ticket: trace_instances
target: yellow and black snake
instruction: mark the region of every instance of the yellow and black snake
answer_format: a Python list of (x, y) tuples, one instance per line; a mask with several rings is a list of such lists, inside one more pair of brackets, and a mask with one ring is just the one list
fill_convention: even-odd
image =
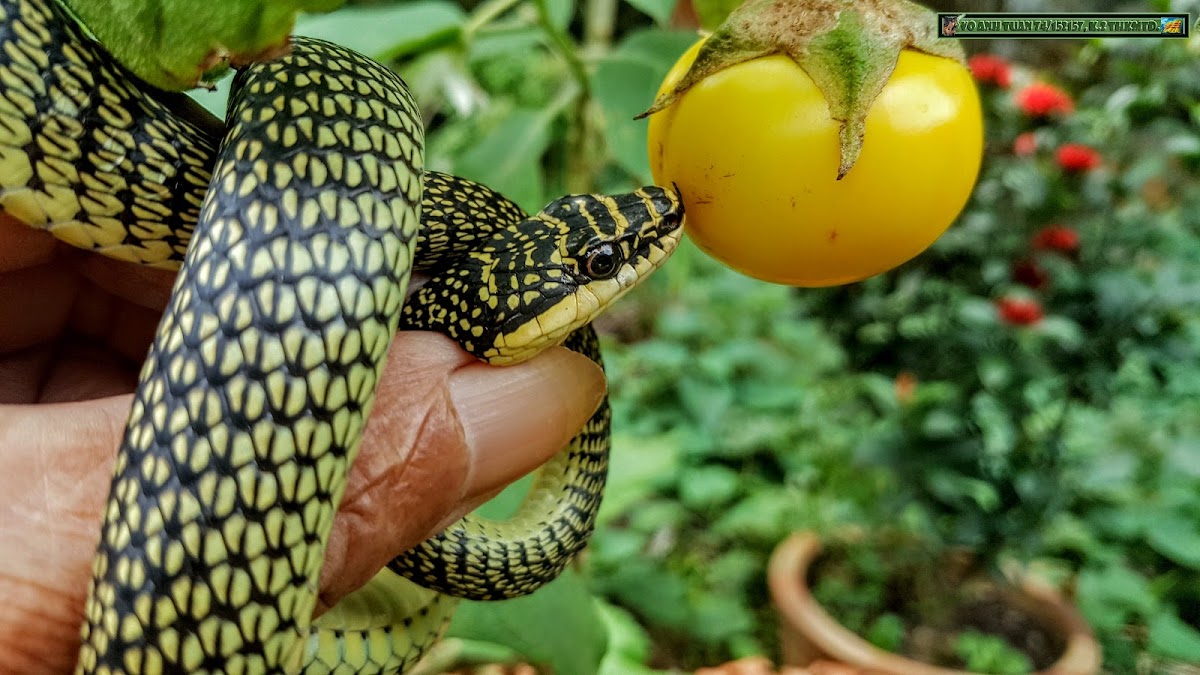
[[(182, 96), (151, 91), (88, 39), (52, 0), (0, 0), (0, 209), (71, 244), (132, 263), (179, 270), (171, 298), (145, 362), (114, 471), (84, 619), (79, 673), (229, 672), (393, 672), (409, 666), (442, 629), (452, 603), (435, 592), (413, 605), (381, 574), (377, 593), (353, 597), (313, 623), (317, 581), (333, 519), (369, 413), (384, 357), (398, 326), (444, 332), (478, 358), (497, 364), (521, 362), (556, 343), (600, 360), (591, 319), (665, 261), (679, 241), (683, 207), (676, 193), (652, 186), (621, 196), (577, 195), (560, 198), (532, 217), (481, 184), (423, 170), (423, 127), (410, 93), (395, 73), (347, 48), (297, 37), (288, 56), (245, 68), (236, 75), (225, 123), (207, 118)], [(603, 488), (609, 440), (606, 403), (569, 446), (544, 468), (516, 518), (500, 523), (467, 519), (391, 563), (392, 569), (441, 594), (486, 599), (524, 595), (553, 578), (586, 543)], [(414, 269), (431, 278), (406, 302), (406, 285)]]

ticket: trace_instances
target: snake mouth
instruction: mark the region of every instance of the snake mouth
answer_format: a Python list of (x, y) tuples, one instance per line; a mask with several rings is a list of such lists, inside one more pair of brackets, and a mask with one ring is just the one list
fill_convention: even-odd
[(638, 192), (646, 201), (649, 218), (636, 235), (632, 244), (633, 253), (614, 278), (603, 281), (595, 281), (582, 287), (581, 291), (594, 290), (598, 300), (593, 311), (593, 318), (662, 266), (682, 241), (684, 208), (681, 196), (676, 185), (673, 190), (656, 187), (644, 188)]
[(649, 218), (641, 227), (640, 231), (632, 238), (641, 243), (634, 243), (635, 254), (629, 264), (631, 271), (636, 273), (636, 278), (624, 280), (622, 293), (659, 268), (676, 249), (682, 239), (685, 210), (681, 192), (676, 184), (672, 183), (672, 189), (654, 186), (643, 188), (637, 193), (645, 199)]
[[(656, 226), (657, 236), (654, 241), (647, 244), (645, 258), (651, 267), (638, 276), (645, 276), (661, 267), (676, 249), (681, 241), (684, 231), (682, 210), (675, 218), (666, 218)], [(629, 286), (635, 285), (638, 280), (634, 280)]]
[(670, 189), (658, 187), (644, 189), (648, 194), (651, 210), (654, 215), (653, 221), (653, 232), (659, 237), (665, 237), (681, 229), (683, 225), (685, 210), (682, 192), (676, 183), (672, 182)]

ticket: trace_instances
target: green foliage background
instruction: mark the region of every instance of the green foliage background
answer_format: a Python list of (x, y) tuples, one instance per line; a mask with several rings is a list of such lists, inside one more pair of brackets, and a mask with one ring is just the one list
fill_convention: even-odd
[[(471, 661), (471, 642), (504, 644), (516, 652), (476, 651), (476, 657), (524, 659), (554, 666), (562, 674), (693, 668), (751, 654), (775, 655), (774, 623), (764, 585), (765, 562), (774, 545), (798, 528), (830, 533), (895, 525), (977, 549), (998, 566), (1020, 561), (1065, 584), (1102, 639), (1108, 673), (1159, 673), (1200, 665), (1200, 156), (1200, 42), (1186, 41), (1112, 40), (1075, 43), (1053, 72), (1038, 72), (1035, 47), (1011, 90), (984, 86), (989, 145), (983, 173), (967, 211), (931, 250), (893, 272), (848, 287), (816, 291), (766, 285), (725, 270), (689, 246), (604, 320), (616, 433), (611, 481), (594, 544), (578, 570), (533, 604), (469, 608), (453, 632), (462, 641), (450, 660)], [(395, 65), (418, 95), (428, 125), (429, 167), (484, 181), (532, 210), (568, 191), (621, 191), (649, 182), (645, 123), (631, 119), (649, 105), (666, 70), (697, 35), (669, 26), (674, 0), (420, 0), (353, 4), (332, 14), (302, 17), (296, 32), (337, 41)], [(1053, 81), (1073, 94), (1078, 110), (1063, 120), (1032, 121), (1016, 107), (1012, 92), (1035, 78)], [(1104, 166), (1081, 175), (1064, 172), (1053, 153), (1064, 142), (1088, 143), (1103, 153)], [(1081, 241), (1074, 255), (1032, 249), (1031, 236), (1053, 222), (1073, 228)], [(1033, 326), (1009, 325), (996, 310), (1003, 297), (1035, 299), (1047, 315)], [(1035, 264), (1050, 281), (1038, 290), (1014, 281), (1013, 266)], [(1013, 141), (1027, 131), (1041, 148), (1030, 157), (1013, 154)], [(698, 0), (697, 7), (708, 25), (730, 8)], [(1124, 3), (1123, 9), (1166, 10), (1171, 3)], [(219, 111), (221, 88), (199, 98)]]

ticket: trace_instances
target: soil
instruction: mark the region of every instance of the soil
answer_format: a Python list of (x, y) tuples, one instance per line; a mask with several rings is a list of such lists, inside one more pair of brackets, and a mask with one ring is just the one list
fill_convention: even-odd
[(980, 631), (1002, 637), (1011, 645), (1026, 654), (1038, 670), (1048, 668), (1062, 655), (1066, 646), (1062, 636), (1049, 631), (1039, 620), (1028, 613), (999, 598), (984, 598), (959, 608), (963, 623)]
[[(956, 637), (966, 629), (997, 636), (1027, 656), (1037, 670), (1048, 668), (1061, 656), (1065, 648), (1063, 637), (1048, 629), (1039, 618), (1012, 601), (1015, 590), (991, 579), (970, 564), (969, 557), (940, 555), (932, 557), (893, 545), (878, 547), (887, 553), (870, 553), (865, 565), (860, 550), (850, 554), (834, 546), (816, 560), (810, 571), (809, 582), (817, 589), (822, 578), (837, 577), (843, 588), (863, 589), (875, 584), (879, 601), (873, 607), (864, 605), (860, 596), (853, 606), (839, 607), (834, 593), (827, 599), (817, 590), (818, 600), (833, 617), (860, 634), (880, 616), (889, 613), (899, 616), (904, 626), (904, 638), (898, 653), (908, 658), (943, 667), (961, 669), (966, 667), (954, 651)], [(861, 626), (846, 620), (849, 616), (860, 617)], [(871, 571), (865, 574), (855, 567), (864, 567)]]
[[(1037, 670), (1046, 669), (1060, 657), (1065, 648), (1062, 638), (1047, 630), (1034, 616), (996, 597), (966, 601), (954, 611), (960, 621), (953, 627), (936, 627), (916, 622), (916, 627), (909, 631), (901, 654), (909, 658), (945, 667), (960, 668), (966, 667), (953, 652), (954, 639), (965, 628), (1000, 637), (1011, 646), (1025, 654)], [(907, 625), (914, 625), (913, 617), (901, 614)]]

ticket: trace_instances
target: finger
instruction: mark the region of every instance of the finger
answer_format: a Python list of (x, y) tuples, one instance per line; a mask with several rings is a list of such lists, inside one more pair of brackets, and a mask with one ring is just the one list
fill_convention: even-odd
[(88, 336), (68, 334), (55, 341), (42, 344), (25, 350), (0, 355), (0, 404), (62, 403), (87, 400), (134, 392), (139, 371), (137, 361), (106, 345), (111, 343)]
[(382, 377), (374, 412), (365, 429), (362, 453), (356, 462), (343, 503), (337, 515), (323, 571), (321, 602), (325, 607), (366, 582), (391, 559), (434, 533), (442, 522), (462, 516), (495, 492), (539, 466), (564, 447), (598, 407), (606, 388), (602, 371), (586, 357), (557, 347), (524, 364), (499, 369), (469, 358), (448, 339), (432, 333), (404, 333)]
[(86, 588), (99, 531), (100, 515), (108, 490), (118, 439), (131, 401), (128, 396), (65, 405), (0, 406), (0, 511), (0, 604), (0, 662), (13, 673), (70, 673), (76, 656)]
[(82, 257), (79, 267), (80, 274), (100, 288), (123, 300), (159, 313), (165, 308), (177, 273), (173, 271), (146, 267), (93, 254)]
[(64, 340), (57, 350), (53, 364), (46, 371), (37, 399), (37, 403), (62, 403), (103, 398), (133, 392), (136, 387), (138, 370), (129, 362), (104, 347), (82, 339), (70, 338)]
[(67, 261), (60, 260), (49, 264), (0, 274), (0, 403), (66, 402), (130, 392), (160, 318), (159, 313), (119, 299), (89, 284), (77, 284), (78, 276), (65, 266)]
[(78, 277), (56, 260), (46, 264), (0, 273), (0, 353), (18, 351), (52, 339), (60, 334), (67, 322), (78, 286)]
[(24, 350), (0, 355), (0, 404), (31, 403), (37, 401), (43, 389), (42, 385), (57, 353), (54, 344), (46, 344)]
[(142, 364), (161, 318), (161, 311), (147, 308), (133, 302), (120, 299), (96, 286), (84, 285), (79, 291), (72, 313), (70, 326), (73, 331), (108, 347), (136, 369)]
[(53, 258), (58, 247), (57, 240), (47, 232), (35, 229), (17, 220), (8, 214), (0, 213), (0, 272), (6, 272), (44, 264)]

